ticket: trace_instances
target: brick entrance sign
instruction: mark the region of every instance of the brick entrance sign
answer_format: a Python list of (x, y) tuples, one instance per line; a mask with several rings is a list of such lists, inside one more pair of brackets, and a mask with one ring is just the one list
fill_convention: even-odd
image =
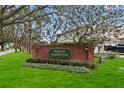
[(94, 60), (94, 47), (90, 46), (84, 47), (86, 46), (78, 45), (52, 45), (36, 46), (34, 45), (32, 48), (32, 58), (35, 59), (49, 59), (47, 58), (53, 59), (57, 59), (72, 60), (73, 62), (77, 62), (75, 61), (79, 62), (79, 61), (83, 63), (85, 62), (89, 62), (89, 64), (93, 64)]

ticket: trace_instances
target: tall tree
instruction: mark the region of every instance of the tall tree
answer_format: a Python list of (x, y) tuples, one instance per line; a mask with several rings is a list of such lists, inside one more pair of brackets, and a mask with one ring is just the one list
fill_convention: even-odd
[(8, 26), (9, 27), (12, 25), (18, 24), (22, 24), (28, 22), (29, 22), (29, 23), (38, 19), (40, 20), (45, 19), (43, 18), (51, 14), (47, 14), (49, 13), (45, 12), (45, 8), (48, 8), (48, 6), (44, 5), (46, 6), (30, 6), (16, 5), (18, 6), (14, 5), (1, 5), (0, 8), (0, 40), (1, 42), (5, 41), (6, 38), (3, 33), (4, 33), (3, 30), (4, 28)]
[(89, 6), (63, 6), (62, 8), (58, 8), (59, 13), (62, 17), (62, 18), (66, 20), (68, 19), (66, 26), (66, 28), (65, 32), (69, 30), (69, 29), (73, 29), (76, 31), (73, 31), (74, 33), (73, 37), (77, 39), (77, 42), (82, 43), (88, 42), (90, 45), (90, 43), (95, 45), (93, 46), (96, 46), (102, 43), (104, 43), (105, 40), (108, 40), (108, 37), (106, 37), (106, 32), (107, 34), (110, 30), (109, 27), (113, 28), (118, 25), (121, 24), (121, 21), (120, 21), (123, 16), (124, 11), (122, 6), (104, 6), (93, 5)]

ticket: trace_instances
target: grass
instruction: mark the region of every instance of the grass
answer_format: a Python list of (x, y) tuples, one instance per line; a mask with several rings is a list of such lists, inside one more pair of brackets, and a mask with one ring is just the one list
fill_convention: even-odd
[(41, 69), (24, 67), (23, 64), (24, 64), (26, 59), (31, 57), (31, 55), (27, 53), (23, 52), (18, 52), (20, 53), (13, 53), (6, 55), (0, 57), (0, 87), (3, 88), (3, 87), (6, 88), (17, 88), (15, 87), (22, 88), (33, 88), (38, 87), (36, 88), (53, 87), (67, 88), (69, 87), (84, 88), (88, 88), (92, 87), (93, 88), (98, 87), (96, 88), (103, 87), (107, 88), (109, 87), (113, 88), (120, 87), (124, 87), (124, 71), (118, 70), (119, 67), (124, 67), (124, 59), (120, 58), (112, 60), (106, 60), (106, 63), (101, 65), (96, 69), (91, 71), (90, 73), (84, 74), (71, 73), (62, 71), (44, 70)]

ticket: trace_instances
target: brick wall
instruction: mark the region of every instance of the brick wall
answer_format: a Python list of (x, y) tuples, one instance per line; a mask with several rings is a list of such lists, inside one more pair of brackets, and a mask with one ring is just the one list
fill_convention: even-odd
[(47, 45), (43, 46), (38, 46), (40, 47), (36, 46), (33, 46), (32, 49), (32, 58), (35, 59), (49, 58), (48, 55), (48, 50), (51, 48), (68, 48), (72, 50), (72, 55), (70, 59), (69, 60), (75, 61), (79, 61), (84, 62), (89, 61), (89, 64), (93, 64), (94, 60), (94, 47), (90, 46), (86, 48), (86, 47), (79, 45), (56, 45), (48, 46), (50, 45)]

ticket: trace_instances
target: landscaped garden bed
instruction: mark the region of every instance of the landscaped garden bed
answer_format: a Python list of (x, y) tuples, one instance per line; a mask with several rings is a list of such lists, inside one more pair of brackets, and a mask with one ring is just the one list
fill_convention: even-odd
[(69, 60), (57, 59), (30, 59), (32, 58), (26, 60), (27, 63), (38, 63), (47, 64), (51, 64), (64, 65), (78, 66), (84, 66), (88, 65), (88, 62), (87, 61), (84, 63), (79, 62), (81, 61), (77, 62)]
[(80, 62), (72, 62), (71, 60), (67, 60), (55, 59), (27, 59), (26, 61), (27, 63), (23, 66), (32, 67), (44, 69), (57, 70), (72, 72), (81, 73), (86, 73), (90, 71), (88, 68), (86, 68), (88, 62), (85, 62), (85, 64)]
[(59, 70), (73, 72), (82, 73), (89, 72), (89, 68), (94, 68), (94, 46), (89, 45), (85, 46), (87, 45), (77, 45), (73, 44), (65, 45), (66, 44), (62, 45), (61, 44), (53, 45), (41, 45), (43, 46), (35, 44), (32, 47), (32, 57), (31, 59), (27, 59), (27, 64), (24, 65), (26, 66), (39, 68), (46, 69)]
[(24, 66), (29, 67), (35, 68), (39, 68), (48, 70), (52, 70), (65, 71), (76, 73), (86, 73), (90, 71), (88, 68), (82, 66), (78, 66), (64, 65), (59, 65), (51, 64), (45, 63), (47, 64), (39, 63), (27, 63), (25, 64), (24, 65)]

